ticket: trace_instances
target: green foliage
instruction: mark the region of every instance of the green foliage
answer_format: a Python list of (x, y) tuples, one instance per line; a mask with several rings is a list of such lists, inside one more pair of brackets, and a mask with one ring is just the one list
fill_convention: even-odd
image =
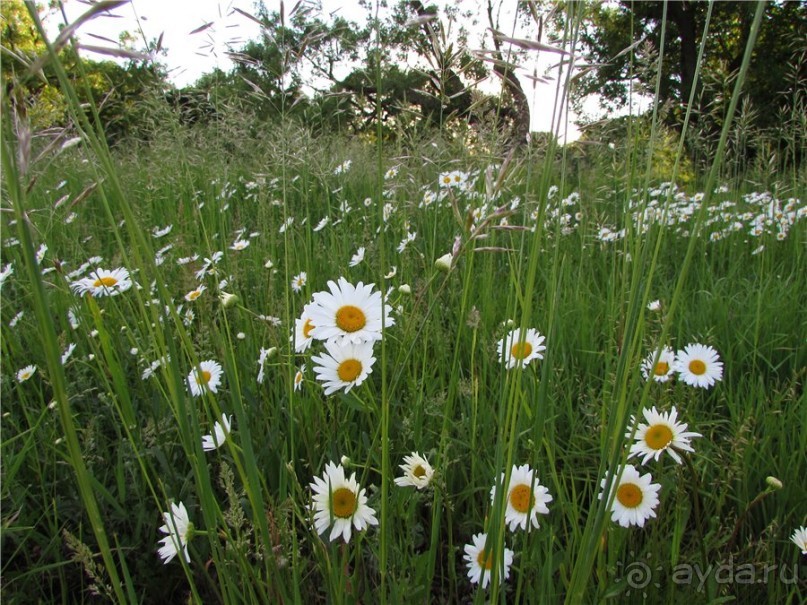
[[(61, 51), (60, 58), (76, 89), (79, 99), (84, 103), (97, 107), (99, 126), (105, 133), (110, 142), (116, 142), (127, 136), (137, 137), (143, 130), (149, 118), (142, 112), (146, 98), (159, 96), (167, 85), (165, 73), (158, 63), (144, 60), (132, 60), (123, 66), (111, 61), (95, 61), (81, 58), (73, 47), (68, 46)], [(3, 84), (18, 113), (29, 116), (32, 128), (36, 131), (47, 128), (66, 126), (69, 122), (66, 101), (58, 86), (56, 74), (49, 60), (38, 73), (32, 73), (31, 66), (46, 53), (46, 46), (37, 32), (28, 10), (21, 0), (11, 0), (2, 4), (2, 76)]]
[[(659, 99), (671, 108), (666, 120), (669, 125), (680, 127), (696, 75), (700, 74), (693, 107), (700, 140), (689, 140), (691, 155), (697, 161), (711, 162), (711, 150), (704, 140), (715, 140), (722, 127), (729, 95), (746, 46), (755, 7), (754, 3), (713, 3), (703, 62), (697, 65), (698, 46), (703, 35), (709, 2), (625, 2), (616, 3), (587, 3), (580, 39), (587, 59), (597, 66), (581, 78), (572, 98), (578, 107), (587, 95), (598, 93), (604, 106), (613, 109), (627, 105), (631, 89), (653, 96), (657, 75), (664, 7), (667, 7), (664, 60), (661, 65)], [(802, 162), (804, 148), (803, 138), (792, 146), (794, 99), (804, 97), (805, 83), (804, 41), (807, 37), (807, 7), (802, 1), (766, 2), (766, 9), (744, 89), (745, 101), (754, 112), (752, 127), (767, 138), (765, 145), (746, 147), (734, 156), (738, 160), (746, 155), (760, 153), (770, 158), (772, 144), (784, 166)], [(796, 101), (800, 109), (804, 102)]]

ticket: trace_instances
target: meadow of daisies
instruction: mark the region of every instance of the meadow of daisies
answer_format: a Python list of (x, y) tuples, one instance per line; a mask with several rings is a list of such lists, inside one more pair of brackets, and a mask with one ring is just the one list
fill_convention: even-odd
[(2, 591), (9, 603), (52, 602), (236, 603), (315, 602), (508, 602), (797, 603), (807, 595), (805, 340), (807, 190), (803, 173), (769, 173), (728, 181), (716, 170), (687, 188), (643, 178), (631, 153), (572, 172), (559, 156), (466, 144), (444, 132), (404, 143), (319, 136), (291, 124), (257, 130), (232, 115), (217, 124), (190, 129), (167, 119), (149, 143), (107, 150), (91, 130), (36, 157), (10, 130), (4, 131), (2, 250)]

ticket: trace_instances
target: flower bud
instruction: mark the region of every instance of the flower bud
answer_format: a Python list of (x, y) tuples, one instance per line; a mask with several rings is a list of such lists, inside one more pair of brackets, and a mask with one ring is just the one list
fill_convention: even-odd
[(435, 267), (441, 271), (447, 272), (451, 271), (453, 258), (451, 253), (447, 253), (435, 260)]
[(403, 284), (397, 288), (401, 294), (407, 295), (411, 294), (411, 287), (407, 284)]
[(225, 308), (230, 308), (234, 306), (238, 303), (240, 299), (237, 295), (231, 294), (225, 292), (221, 292), (219, 297), (222, 304)]
[(777, 478), (773, 476), (767, 476), (766, 479), (766, 483), (771, 489), (775, 490), (782, 489), (783, 485), (782, 481)]

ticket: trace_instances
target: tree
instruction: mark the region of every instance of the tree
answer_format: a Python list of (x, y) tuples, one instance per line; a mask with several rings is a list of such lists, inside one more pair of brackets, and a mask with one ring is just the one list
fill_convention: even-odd
[[(473, 14), (460, 3), (449, 5), (427, 4), (418, 0), (398, 0), (384, 17), (376, 20), (370, 4), (360, 1), (370, 16), (365, 24), (357, 24), (338, 16), (325, 17), (318, 2), (302, 0), (289, 13), (268, 11), (261, 3), (255, 16), (243, 14), (261, 24), (261, 39), (247, 43), (234, 57), (238, 65), (229, 73), (201, 79), (196, 88), (216, 86), (216, 98), (228, 102), (247, 97), (260, 118), (297, 116), (314, 122), (324, 129), (346, 129), (353, 133), (373, 132), (380, 116), (383, 136), (389, 136), (405, 127), (439, 128), (465, 124), (492, 123), (513, 141), (523, 141), (529, 128), (529, 104), (514, 71), (515, 55), (504, 57), (499, 39), (488, 56), (474, 54), (468, 42), (468, 31), (463, 25)], [(474, 86), (493, 73), (500, 77), (506, 94), (500, 99), (482, 93)], [(495, 24), (491, 0), (488, 15), (491, 25)]]
[[(48, 53), (25, 3), (19, 0), (0, 2), (0, 14), (2, 18), (2, 77), (6, 95), (17, 114), (28, 119), (35, 130), (57, 126), (64, 126), (68, 124), (67, 105), (58, 86), (58, 80), (50, 62), (46, 60), (40, 70), (32, 70), (32, 66)], [(111, 61), (94, 61), (80, 57), (75, 47), (68, 45), (59, 51), (60, 61), (71, 79), (82, 104), (91, 101), (98, 109), (98, 115), (105, 133), (110, 141), (119, 140), (137, 129), (144, 119), (143, 100), (149, 92), (162, 90), (166, 85), (164, 72), (157, 62), (146, 59), (131, 59), (123, 66)], [(36, 5), (35, 10), (40, 13), (45, 9)], [(111, 55), (117, 53), (117, 49), (107, 49)]]
[[(672, 2), (623, 0), (618, 3), (587, 3), (580, 36), (584, 58), (597, 67), (580, 79), (573, 98), (578, 107), (584, 97), (598, 92), (605, 107), (616, 108), (626, 106), (631, 81), (647, 93), (654, 91), (656, 74), (654, 61), (661, 46), (661, 34), (666, 4), (666, 28), (665, 55), (661, 70), (659, 101), (672, 105), (671, 120), (675, 122), (688, 100), (695, 80), (699, 44), (703, 34), (709, 2), (694, 0)], [(768, 3), (760, 34), (755, 47), (744, 91), (752, 106), (766, 109), (758, 115), (758, 127), (765, 128), (774, 126), (779, 117), (776, 112), (786, 104), (783, 93), (789, 92), (793, 82), (805, 80), (807, 64), (794, 65), (794, 58), (803, 51), (807, 34), (807, 4), (788, 0)], [(699, 71), (713, 81), (728, 82), (740, 66), (748, 39), (756, 4), (741, 2), (714, 2), (704, 58)], [(695, 96), (697, 116), (709, 110), (720, 92), (704, 85), (702, 77)], [(635, 53), (621, 52), (634, 45)]]

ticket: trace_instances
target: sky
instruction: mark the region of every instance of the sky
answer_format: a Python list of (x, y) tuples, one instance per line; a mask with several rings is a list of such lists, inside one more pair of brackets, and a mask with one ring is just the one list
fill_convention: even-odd
[[(203, 74), (217, 68), (227, 71), (233, 66), (225, 51), (240, 49), (246, 41), (260, 37), (260, 27), (254, 22), (232, 9), (237, 8), (247, 13), (254, 13), (254, 0), (133, 0), (127, 4), (113, 10), (110, 16), (101, 15), (79, 28), (79, 39), (88, 44), (110, 47), (110, 43), (96, 37), (118, 40), (120, 33), (126, 31), (136, 37), (135, 48), (144, 48), (143, 39), (154, 40), (163, 35), (162, 45), (168, 52), (158, 59), (167, 66), (169, 79), (179, 88), (193, 83)], [(534, 85), (529, 79), (521, 77), (521, 82), (531, 103), (531, 131), (547, 131), (551, 129), (552, 109), (556, 95), (556, 83)], [(364, 21), (364, 12), (355, 0), (321, 0), (324, 14), (336, 13), (350, 21)], [(84, 0), (65, 0), (64, 5), (68, 20), (72, 22), (90, 7)], [(546, 67), (557, 61), (558, 55), (541, 52), (538, 61), (528, 65), (531, 73), (534, 67), (541, 76)], [(46, 27), (54, 36), (63, 20), (61, 14), (53, 13), (45, 18)], [(579, 137), (579, 131), (572, 123), (576, 116), (570, 115), (566, 140), (571, 141)], [(281, 0), (264, 0), (269, 10), (278, 10)], [(505, 0), (501, 23), (507, 23), (507, 5), (518, 0)], [(213, 25), (198, 33), (191, 32), (209, 23)], [(287, 11), (295, 4), (295, 0), (288, 0), (285, 4)], [(109, 56), (87, 55), (93, 58), (109, 60)], [(596, 105), (595, 100), (588, 110), (593, 112)], [(486, 88), (491, 92), (494, 85), (488, 84)]]

